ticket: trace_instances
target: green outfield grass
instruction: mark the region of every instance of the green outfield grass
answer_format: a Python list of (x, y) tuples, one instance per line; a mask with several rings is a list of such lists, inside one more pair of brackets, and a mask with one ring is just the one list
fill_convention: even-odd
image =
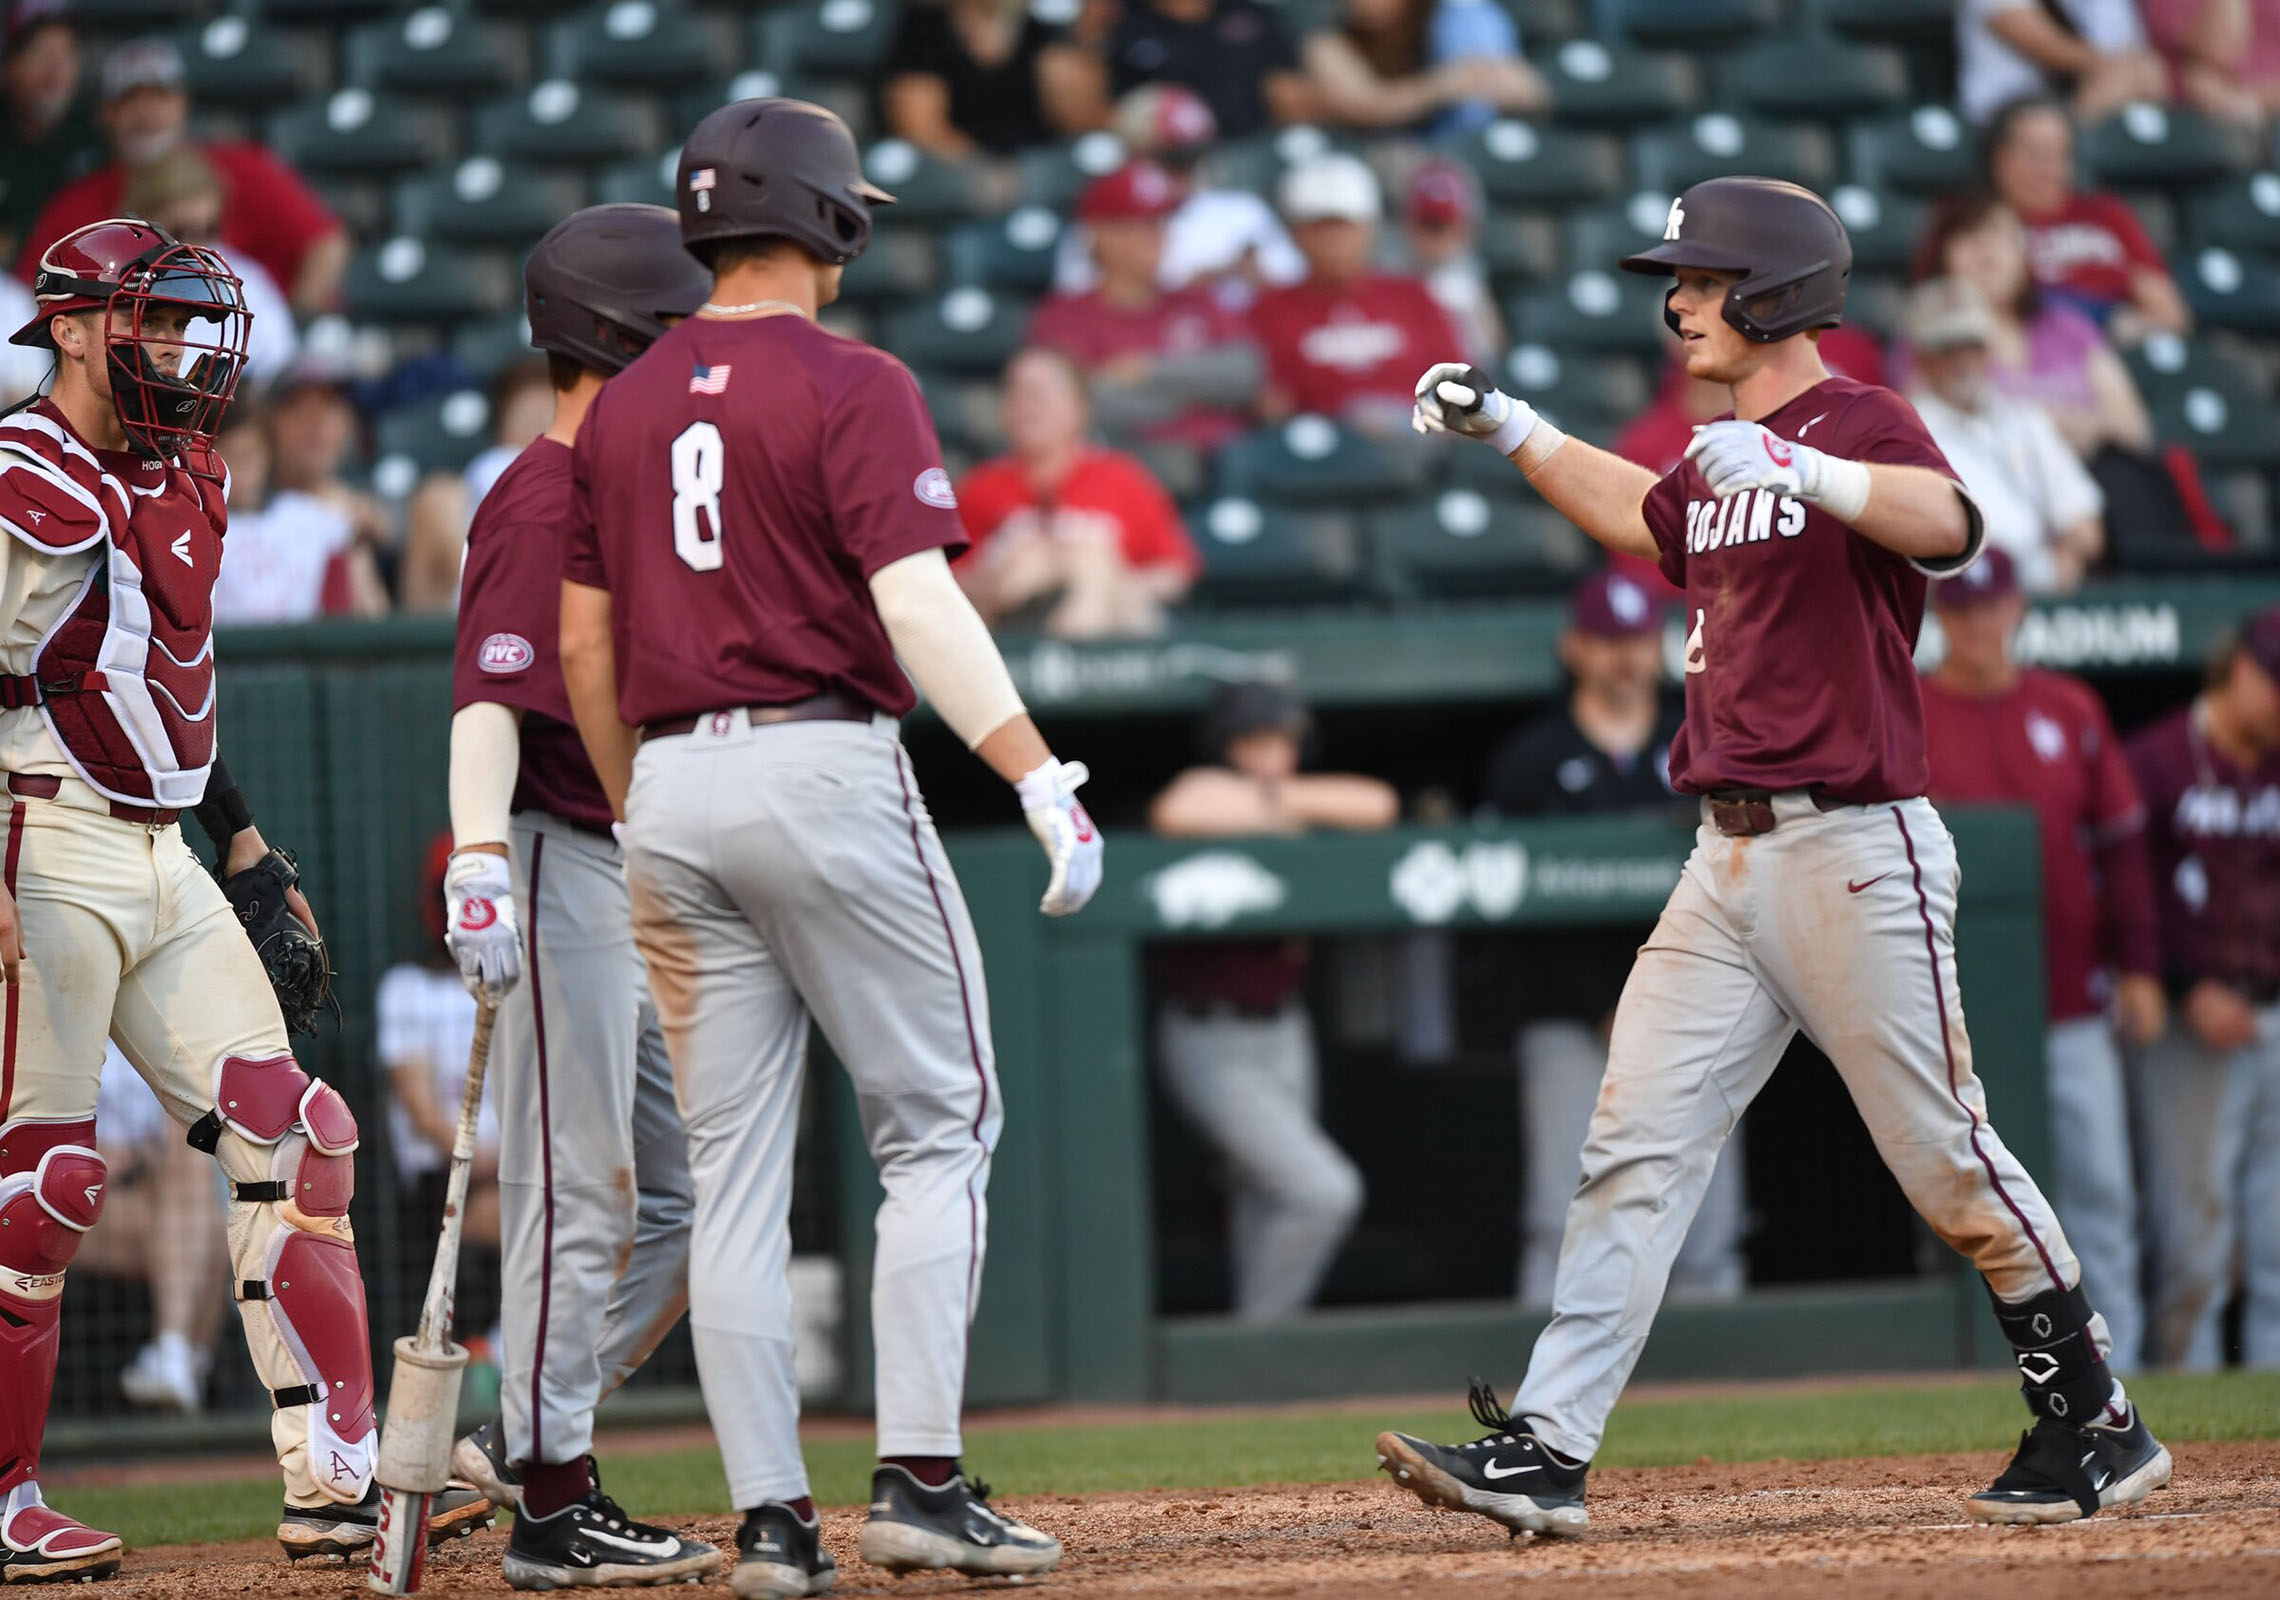
[[(1287, 1412), (1082, 1426), (982, 1428), (969, 1437), (968, 1466), (1010, 1494), (1228, 1487), (1275, 1482), (1337, 1482), (1369, 1476), (1373, 1434), (1388, 1427), (1443, 1439), (1468, 1438), (1479, 1430), (1461, 1410), (1389, 1409)], [(2008, 1447), (2024, 1422), (2013, 1385), (1990, 1382), (1928, 1387), (1879, 1386), (1806, 1393), (1780, 1392), (1630, 1403), (1618, 1409), (1597, 1464), (1615, 1466), (1891, 1455)], [(75, 1515), (121, 1533), (133, 1547), (256, 1538), (274, 1531), (279, 1501), (273, 1480), (58, 1490), (53, 1497)], [(2143, 1377), (2130, 1382), (2159, 1432), (2169, 1442), (2280, 1438), (2280, 1373), (2229, 1373), (2205, 1377)], [(608, 1487), (636, 1515), (700, 1514), (730, 1510), (718, 1452), (708, 1448), (641, 1454), (611, 1451), (603, 1438)], [(827, 1505), (858, 1504), (866, 1497), (871, 1456), (867, 1440), (811, 1440), (806, 1452), (817, 1498)]]

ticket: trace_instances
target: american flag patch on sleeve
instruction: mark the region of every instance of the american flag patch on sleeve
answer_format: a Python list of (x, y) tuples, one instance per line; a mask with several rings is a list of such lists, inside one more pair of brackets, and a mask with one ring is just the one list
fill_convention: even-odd
[(724, 392), (730, 376), (730, 364), (711, 365), (694, 364), (688, 388), (689, 394), (717, 396)]

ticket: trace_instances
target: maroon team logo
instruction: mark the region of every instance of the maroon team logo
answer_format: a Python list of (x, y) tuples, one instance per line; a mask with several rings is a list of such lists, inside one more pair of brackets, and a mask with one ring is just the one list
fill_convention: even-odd
[(486, 673), (507, 674), (522, 671), (534, 662), (534, 650), (528, 640), (515, 633), (499, 632), (486, 637), (480, 648), (477, 664)]
[(1776, 465), (1786, 468), (1793, 464), (1793, 452), (1791, 443), (1768, 432), (1762, 435), (1767, 453)]

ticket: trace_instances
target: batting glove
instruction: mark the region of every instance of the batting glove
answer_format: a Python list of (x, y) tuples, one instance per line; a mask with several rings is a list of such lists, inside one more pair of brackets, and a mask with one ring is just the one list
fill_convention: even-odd
[(1868, 498), (1869, 476), (1865, 465), (1777, 436), (1758, 423), (1731, 419), (1697, 427), (1684, 456), (1695, 463), (1715, 497), (1722, 499), (1753, 488), (1814, 503), (1848, 524), (1859, 516)]
[(497, 1001), (514, 988), (521, 974), (521, 949), (518, 919), (512, 892), (510, 862), (505, 856), (479, 851), (464, 851), (453, 854), (445, 877), (446, 944), (461, 971), (466, 987), (479, 1000)]
[(1074, 793), (1090, 776), (1084, 762), (1062, 762), (1050, 757), (1015, 784), (1028, 824), (1046, 853), (1052, 872), (1039, 908), (1046, 916), (1065, 916), (1080, 910), (1098, 889), (1104, 873), (1103, 844), (1095, 824)]
[(1509, 455), (1522, 445), (1538, 424), (1539, 417), (1531, 405), (1500, 392), (1482, 370), (1465, 364), (1444, 362), (1428, 368), (1416, 384), (1412, 427), (1418, 434), (1445, 433), (1486, 440), (1502, 454)]

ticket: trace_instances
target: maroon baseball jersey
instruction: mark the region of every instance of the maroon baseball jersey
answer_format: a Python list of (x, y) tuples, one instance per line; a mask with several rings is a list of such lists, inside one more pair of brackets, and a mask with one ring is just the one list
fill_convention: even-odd
[[(1660, 570), (1685, 595), (1687, 716), (1671, 747), (1670, 778), (1680, 792), (1816, 789), (1837, 801), (1864, 803), (1918, 796), (1926, 789), (1921, 700), (1912, 657), (1926, 599), (1927, 579), (1913, 564), (1803, 501), (1758, 490), (1715, 499), (1693, 461), (1681, 461), (1646, 494), (1642, 511), (1661, 553)], [(1955, 477), (1911, 405), (1890, 390), (1832, 376), (1759, 421), (1774, 434), (1853, 460), (1924, 467)]]
[(2141, 731), (2128, 742), (2126, 752), (2148, 812), (2148, 830), (2167, 976), (2179, 984), (2210, 977), (2232, 981), (2263, 997), (2280, 988), (2280, 754), (2249, 770), (2237, 765), (2210, 744), (2195, 722), (2196, 707), (2185, 708)]
[(572, 491), (572, 451), (544, 436), (527, 446), (506, 468), (479, 504), (470, 529), (461, 583), (454, 663), (454, 710), (485, 701), (520, 710), (520, 764), (512, 808), (545, 811), (596, 831), (608, 831), (613, 814), (577, 732), (559, 663), (558, 636), (563, 555)]
[(788, 314), (742, 321), (691, 319), (672, 329), (600, 391), (578, 435), (564, 577), (610, 591), (621, 717), (635, 725), (749, 704), (786, 704), (834, 689), (901, 716), (916, 703), (869, 594), (868, 579), (883, 566), (934, 547), (955, 555), (966, 543), (934, 431), (915, 380), (897, 359)]
[(2040, 823), (2048, 1015), (2055, 1021), (2096, 1014), (2104, 1006), (2107, 968), (2156, 975), (2162, 971), (2141, 803), (2126, 760), (2102, 704), (2086, 684), (2062, 674), (2029, 668), (2007, 692), (1982, 696), (1962, 694), (1931, 677), (1922, 683), (1931, 796), (1941, 803), (2023, 803), (2035, 807)]

